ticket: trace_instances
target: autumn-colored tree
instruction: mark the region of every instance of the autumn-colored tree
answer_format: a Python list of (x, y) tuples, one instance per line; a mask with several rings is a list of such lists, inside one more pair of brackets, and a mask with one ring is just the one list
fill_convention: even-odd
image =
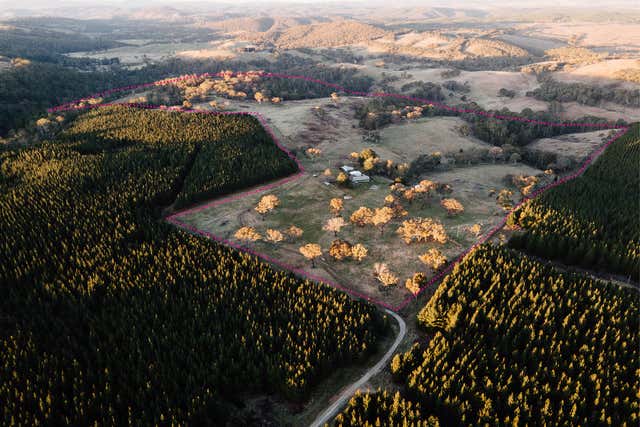
[(406, 190), (406, 186), (400, 182), (396, 182), (390, 186), (390, 191), (395, 194), (401, 194)]
[(236, 231), (234, 235), (235, 238), (241, 241), (246, 245), (250, 243), (262, 239), (261, 235), (252, 227), (248, 226), (243, 226)]
[(280, 104), (282, 101), (283, 100), (279, 97), (272, 97), (271, 100), (272, 103), (276, 104)]
[(437, 248), (432, 248), (418, 258), (426, 265), (436, 271), (446, 263), (447, 259)]
[(259, 103), (262, 103), (264, 101), (265, 97), (261, 92), (255, 92), (254, 96), (255, 100)]
[(337, 183), (342, 185), (347, 183), (348, 181), (348, 176), (343, 172), (341, 172), (337, 175), (336, 180)]
[(311, 147), (313, 148), (308, 148), (306, 151), (307, 156), (311, 158), (315, 158), (319, 157), (322, 153), (322, 152), (320, 149)]
[(274, 195), (267, 195), (262, 197), (258, 204), (255, 208), (255, 211), (261, 215), (264, 221), (266, 214), (270, 212), (274, 209), (279, 205), (280, 201), (278, 197)]
[(407, 189), (402, 192), (402, 194), (403, 198), (411, 205), (416, 195), (416, 191), (413, 189)]
[(339, 100), (339, 96), (338, 93), (334, 92), (332, 92), (330, 96), (331, 96), (331, 100), (336, 104), (337, 104)]
[(360, 227), (364, 227), (364, 226), (372, 223), (373, 213), (371, 209), (367, 207), (360, 207), (355, 211), (354, 211), (350, 217), (350, 222)]
[(406, 219), (397, 230), (397, 232), (405, 242), (407, 244), (414, 242), (434, 242), (444, 244), (447, 240), (446, 232), (443, 225), (438, 221), (428, 218), (418, 218)]
[(327, 177), (329, 177), (333, 176), (333, 174), (331, 170), (331, 169), (328, 168), (324, 170), (323, 175)]
[(371, 224), (375, 227), (377, 227), (380, 231), (381, 236), (384, 232), (384, 228), (394, 217), (394, 210), (386, 206), (381, 208), (376, 208), (371, 219)]
[(503, 189), (498, 193), (497, 200), (498, 202), (503, 208), (506, 211), (510, 210), (513, 206), (512, 195), (513, 197), (513, 191), (512, 191), (508, 189)]
[(422, 201), (423, 208), (427, 202), (431, 197), (434, 191), (437, 187), (437, 183), (429, 180), (421, 180), (415, 187), (414, 185), (414, 190), (417, 196), (419, 196)]
[(323, 227), (323, 230), (333, 232), (335, 237), (339, 233), (342, 228), (346, 225), (344, 218), (340, 217), (334, 217), (327, 220), (327, 221)]
[(315, 263), (315, 259), (322, 256), (322, 251), (320, 245), (312, 243), (309, 243), (299, 248), (300, 253), (307, 259), (312, 261), (312, 268), (315, 268), (316, 264)]
[(385, 206), (392, 206), (395, 202), (396, 200), (393, 195), (390, 194), (385, 197), (384, 202)]
[(481, 233), (481, 225), (479, 224), (475, 224), (471, 226), (466, 229), (472, 234), (477, 237), (479, 237)]
[(352, 246), (349, 242), (339, 239), (335, 239), (331, 244), (329, 251), (329, 255), (335, 259), (339, 261), (352, 256)]
[(274, 245), (274, 246), (284, 240), (284, 236), (283, 233), (277, 230), (273, 229), (267, 229), (266, 233), (265, 234), (265, 241), (266, 241)]
[(191, 109), (192, 107), (192, 103), (190, 101), (186, 100), (184, 100), (182, 104), (182, 107), (185, 109)]
[(340, 198), (332, 198), (330, 201), (329, 205), (331, 213), (335, 216), (339, 216), (344, 206), (343, 200)]
[(420, 292), (421, 287), (427, 283), (427, 279), (424, 273), (420, 272), (416, 272), (412, 277), (407, 279), (405, 283), (405, 287), (415, 296)]
[(397, 285), (399, 278), (389, 270), (387, 265), (383, 263), (374, 263), (374, 275), (379, 282), (386, 286), (392, 286)]
[(291, 225), (286, 231), (285, 229), (285, 233), (288, 237), (290, 241), (293, 241), (299, 238), (303, 235), (303, 230), (295, 225)]
[(360, 262), (367, 257), (368, 253), (368, 249), (363, 245), (359, 243), (354, 245), (353, 245), (351, 249), (351, 254), (352, 258), (358, 262)]
[(464, 207), (460, 202), (452, 198), (442, 199), (440, 205), (447, 210), (448, 216), (454, 216), (464, 212)]
[(370, 158), (366, 158), (363, 163), (363, 167), (364, 171), (372, 171), (376, 166), (378, 162), (378, 158), (376, 157), (372, 157)]

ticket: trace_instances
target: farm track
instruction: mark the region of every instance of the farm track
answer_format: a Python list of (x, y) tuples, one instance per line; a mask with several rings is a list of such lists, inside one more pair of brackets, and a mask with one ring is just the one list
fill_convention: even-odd
[(356, 381), (349, 386), (342, 390), (337, 399), (326, 408), (310, 425), (310, 427), (319, 427), (330, 421), (345, 404), (350, 397), (370, 380), (374, 376), (383, 370), (389, 360), (394, 353), (406, 334), (406, 322), (397, 314), (389, 309), (384, 310), (393, 317), (398, 323), (400, 330), (393, 343), (385, 354), (378, 362)]

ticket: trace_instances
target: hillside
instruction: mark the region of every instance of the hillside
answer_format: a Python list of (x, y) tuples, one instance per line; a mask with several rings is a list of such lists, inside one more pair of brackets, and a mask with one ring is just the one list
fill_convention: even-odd
[(388, 32), (379, 28), (366, 24), (354, 21), (337, 21), (333, 22), (294, 26), (281, 32), (265, 35), (262, 40), (268, 41), (280, 48), (289, 49), (301, 48), (305, 47), (309, 48), (330, 47), (362, 43), (387, 35)]

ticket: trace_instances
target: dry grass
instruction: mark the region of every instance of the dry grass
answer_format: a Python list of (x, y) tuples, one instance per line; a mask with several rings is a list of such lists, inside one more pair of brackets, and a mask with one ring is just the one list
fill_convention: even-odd
[(527, 150), (546, 152), (557, 154), (576, 161), (583, 159), (610, 138), (611, 133), (616, 131), (609, 131), (602, 130), (598, 131), (563, 135), (551, 138), (543, 138), (527, 145)]
[(468, 150), (475, 148), (491, 147), (487, 144), (474, 138), (461, 136), (457, 129), (466, 123), (462, 119), (455, 117), (433, 117), (431, 118), (423, 118), (384, 128), (380, 131), (381, 139), (381, 145), (402, 161), (409, 162), (421, 155), (436, 152), (446, 153), (457, 152), (461, 149)]
[[(309, 174), (299, 180), (279, 187), (269, 193), (278, 196), (281, 201), (280, 206), (264, 220), (253, 210), (261, 195), (254, 195), (214, 208), (183, 217), (183, 221), (223, 237), (231, 239), (238, 228), (244, 225), (254, 226), (263, 235), (268, 228), (283, 230), (294, 224), (303, 229), (304, 234), (300, 241), (280, 244), (277, 248), (261, 241), (252, 245), (256, 250), (320, 277), (337, 282), (357, 292), (394, 305), (401, 303), (410, 294), (404, 287), (404, 281), (416, 271), (428, 271), (417, 258), (429, 248), (438, 247), (451, 260), (477, 239), (465, 229), (476, 223), (482, 224), (484, 232), (504, 215), (493, 198), (488, 197), (488, 189), (505, 187), (502, 181), (506, 174), (533, 174), (541, 172), (522, 165), (489, 165), (459, 168), (445, 173), (433, 174), (430, 179), (451, 184), (454, 190), (452, 196), (461, 201), (466, 209), (461, 216), (450, 218), (439, 204), (437, 196), (425, 207), (419, 201), (409, 205), (405, 202), (410, 217), (427, 217), (441, 220), (451, 239), (447, 244), (405, 244), (395, 232), (402, 220), (395, 220), (387, 226), (382, 235), (371, 226), (360, 228), (349, 224), (337, 236), (352, 243), (362, 243), (370, 250), (369, 256), (362, 262), (333, 260), (326, 252), (335, 236), (321, 227), (331, 216), (328, 206), (330, 198), (343, 198), (346, 218), (361, 205), (373, 208), (383, 206), (390, 182), (383, 178), (375, 178), (375, 182), (351, 188), (344, 188), (323, 184), (326, 179), (321, 173), (315, 177), (311, 175), (329, 168), (336, 174), (344, 156), (367, 147), (362, 141), (349, 104), (358, 100), (342, 99), (339, 108), (326, 108), (327, 114), (322, 120), (312, 112), (315, 105), (327, 104), (327, 100), (302, 101), (277, 105), (251, 105), (251, 110), (261, 110), (289, 148), (298, 149), (308, 146), (308, 142), (318, 132), (316, 147), (324, 152), (316, 161), (298, 154)], [(380, 144), (373, 147), (382, 158), (392, 158), (397, 161), (406, 160), (424, 152), (478, 146), (481, 142), (460, 137), (453, 131), (459, 120), (455, 118), (427, 118), (417, 122), (391, 126), (385, 130)], [(374, 262), (385, 262), (400, 279), (399, 286), (382, 289), (373, 275)], [(319, 243), (326, 253), (315, 269), (297, 250), (303, 243)], [(322, 127), (323, 120), (332, 124), (327, 137), (327, 130)], [(301, 141), (299, 135), (307, 135), (307, 139)]]

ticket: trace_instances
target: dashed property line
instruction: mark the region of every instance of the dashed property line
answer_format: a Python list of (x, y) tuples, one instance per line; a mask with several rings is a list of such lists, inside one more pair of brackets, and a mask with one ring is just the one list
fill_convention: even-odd
[[(320, 84), (354, 96), (373, 97), (391, 97), (429, 104), (445, 110), (465, 114), (474, 114), (499, 120), (524, 122), (539, 125), (559, 127), (592, 127), (606, 129), (622, 129), (589, 155), (577, 171), (535, 191), (530, 195), (525, 197), (495, 226), (430, 279), (416, 294), (409, 295), (399, 305), (394, 306), (365, 294), (346, 287), (334, 281), (323, 278), (264, 254), (183, 222), (179, 218), (253, 195), (265, 192), (301, 178), (305, 172), (303, 165), (279, 140), (275, 133), (262, 114), (258, 112), (225, 112), (188, 110), (178, 107), (166, 107), (142, 103), (111, 103), (79, 105), (93, 98), (104, 97), (118, 92), (156, 86), (158, 82), (129, 86), (101, 92), (82, 99), (51, 108), (49, 112), (57, 112), (101, 108), (111, 106), (125, 106), (144, 109), (183, 112), (197, 114), (224, 115), (242, 115), (255, 117), (271, 137), (277, 147), (296, 163), (298, 172), (282, 179), (245, 191), (213, 200), (209, 202), (171, 214), (164, 219), (173, 225), (240, 251), (245, 252), (306, 279), (323, 283), (357, 298), (362, 299), (395, 312), (399, 312), (419, 296), (423, 292), (438, 282), (468, 255), (495, 235), (507, 222), (509, 217), (529, 201), (534, 199), (549, 190), (581, 176), (587, 168), (604, 150), (628, 131), (629, 127), (623, 127), (605, 123), (570, 123), (547, 122), (515, 116), (508, 116), (489, 113), (480, 110), (464, 109), (420, 98), (416, 98), (398, 94), (376, 93), (368, 93), (350, 90), (338, 85), (307, 77), (274, 73), (254, 73), (263, 77), (297, 79)], [(235, 76), (242, 73), (205, 73), (200, 75), (190, 75), (160, 81), (164, 84), (204, 77), (221, 77), (227, 75)]]

